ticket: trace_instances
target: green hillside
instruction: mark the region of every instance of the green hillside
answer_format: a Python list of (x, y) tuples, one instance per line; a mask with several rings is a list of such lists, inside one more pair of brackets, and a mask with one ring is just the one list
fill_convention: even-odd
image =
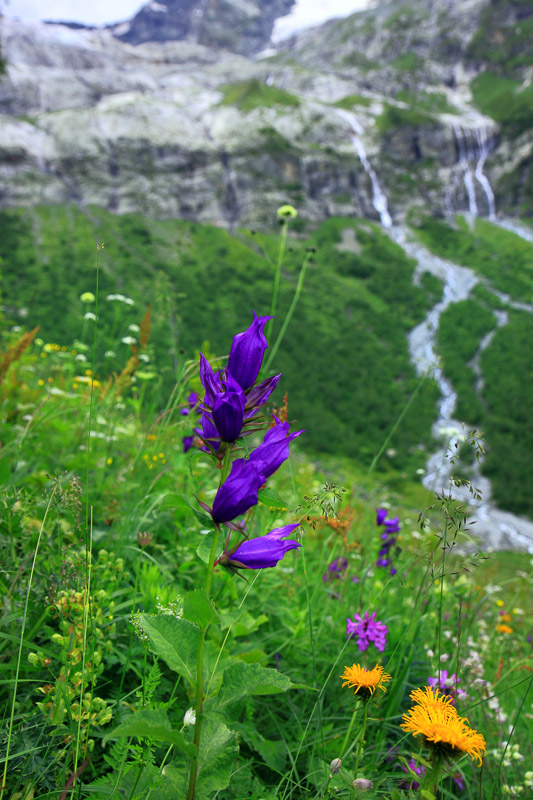
[[(97, 373), (110, 369), (120, 372), (131, 353), (129, 325), (139, 325), (149, 302), (152, 321), (149, 350), (158, 365), (159, 404), (167, 397), (185, 360), (192, 357), (202, 342), (218, 355), (226, 355), (233, 332), (247, 326), (253, 308), (259, 314), (269, 313), (273, 268), (262, 252), (276, 260), (279, 235), (242, 232), (234, 236), (222, 229), (183, 221), (153, 221), (134, 215), (115, 216), (94, 207), (85, 213), (73, 207), (46, 207), (25, 211), (8, 211), (0, 216), (5, 325), (39, 326), (42, 340), (68, 346), (84, 336), (79, 324), (82, 292), (95, 291), (96, 242), (102, 242), (99, 279), (101, 332), (97, 346)], [(330, 219), (306, 239), (291, 234), (283, 268), (278, 307), (273, 333), (277, 332), (294, 295), (300, 267), (309, 247), (317, 248), (308, 269), (303, 293), (272, 368), (285, 374), (283, 391), (288, 393), (291, 419), (305, 420), (307, 448), (350, 456), (368, 465), (416, 389), (416, 396), (389, 444), (389, 465), (409, 468), (410, 474), (423, 465), (433, 417), (438, 390), (427, 380), (421, 387), (409, 359), (405, 333), (422, 319), (427, 308), (434, 302), (434, 285), (424, 281), (425, 290), (412, 284), (414, 262), (376, 226), (363, 220)], [(135, 306), (104, 298), (118, 292), (134, 300)], [(23, 319), (16, 311), (25, 308)]]

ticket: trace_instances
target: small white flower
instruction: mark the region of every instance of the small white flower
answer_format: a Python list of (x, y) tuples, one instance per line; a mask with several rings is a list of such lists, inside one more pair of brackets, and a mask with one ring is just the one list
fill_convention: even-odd
[(140, 332), (140, 328), (139, 325), (133, 323), (128, 326), (128, 330), (133, 333), (138, 333)]
[(95, 321), (96, 319), (96, 317), (94, 313), (92, 312), (86, 312), (84, 316), (85, 321), (86, 320), (90, 320)]
[(104, 357), (107, 358), (115, 358), (116, 356), (116, 355), (115, 351), (111, 350), (107, 350), (106, 352), (105, 350)]
[(87, 360), (86, 356), (84, 354), (80, 353), (76, 355), (74, 360), (80, 362), (86, 362)]
[(449, 654), (443, 653), (440, 657), (440, 662), (443, 663), (444, 663), (449, 660)]
[(185, 713), (183, 719), (183, 724), (187, 726), (194, 725), (196, 722), (196, 714), (195, 710), (191, 706)]
[(136, 340), (134, 337), (130, 336), (126, 336), (121, 339), (121, 342), (128, 345), (132, 345), (136, 344)]

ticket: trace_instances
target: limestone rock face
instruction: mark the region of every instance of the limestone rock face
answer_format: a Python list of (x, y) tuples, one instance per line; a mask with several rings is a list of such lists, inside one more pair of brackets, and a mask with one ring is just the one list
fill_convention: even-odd
[[(57, 202), (101, 205), (118, 213), (137, 211), (160, 217), (178, 216), (228, 226), (261, 224), (285, 201), (296, 205), (304, 218), (317, 221), (331, 215), (360, 215), (384, 221), (383, 203), (394, 220), (400, 218), (414, 205), (441, 215), (464, 210), (490, 216), (496, 207), (509, 213), (531, 214), (532, 131), (527, 128), (511, 141), (505, 130), (473, 106), (472, 81), (488, 67), (482, 60), (480, 31), (492, 7), (487, 0), (389, 0), (368, 10), (303, 33), (263, 57), (250, 57), (268, 40), (274, 18), (290, 9), (291, 0), (160, 1), (147, 4), (130, 22), (103, 30), (57, 24), (26, 25), (9, 19), (1, 20), (2, 48), (9, 67), (0, 80), (0, 204), (4, 206)], [(515, 73), (516, 93), (527, 90), (528, 67), (521, 72)], [(220, 33), (228, 24), (235, 36), (230, 42)], [(161, 28), (151, 24), (154, 19), (168, 20)]]

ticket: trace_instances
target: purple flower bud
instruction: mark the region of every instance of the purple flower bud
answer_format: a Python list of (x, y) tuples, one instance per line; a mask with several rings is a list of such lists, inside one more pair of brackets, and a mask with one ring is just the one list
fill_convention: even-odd
[(252, 387), (246, 397), (245, 415), (247, 419), (251, 417), (257, 412), (260, 407), (266, 403), (271, 394), (278, 384), (281, 377), (281, 373), (277, 375), (266, 379), (256, 386)]
[(201, 353), (200, 356), (200, 378), (205, 390), (205, 394), (203, 402), (204, 406), (212, 408), (216, 399), (219, 394), (223, 390), (220, 384), (220, 372), (215, 376), (209, 363)]
[[(202, 424), (201, 428), (196, 428), (195, 432), (201, 438), (214, 450), (218, 450), (220, 446), (220, 435), (210, 416), (205, 411), (202, 415)], [(208, 447), (200, 448), (206, 452), (213, 452)]]
[(193, 436), (186, 436), (182, 438), (183, 452), (183, 453), (187, 453), (191, 448), (193, 444), (194, 438)]
[(387, 510), (382, 508), (378, 508), (377, 511), (377, 518), (376, 522), (377, 526), (383, 525), (387, 515)]
[(331, 761), (330, 766), (330, 774), (332, 775), (338, 773), (340, 770), (342, 765), (342, 761), (340, 758), (336, 758)]
[(231, 471), (227, 479), (218, 490), (213, 503), (211, 513), (213, 520), (217, 523), (228, 522), (243, 514), (258, 502), (258, 491), (265, 479), (255, 464), (244, 459), (238, 459), (233, 462)]
[(249, 461), (254, 463), (263, 475), (267, 478), (273, 474), (289, 456), (289, 442), (293, 439), (301, 435), (304, 431), (299, 431), (289, 434), (289, 422), (280, 423), (277, 419), (277, 424), (266, 433), (262, 444), (257, 447), (250, 455)]
[(286, 538), (298, 527), (300, 523), (296, 523), (272, 530), (266, 535), (244, 541), (232, 552), (223, 557), (221, 561), (237, 568), (260, 569), (275, 567), (289, 550), (301, 547), (300, 543)]
[(255, 381), (260, 370), (265, 350), (268, 346), (263, 330), (266, 323), (272, 316), (259, 317), (253, 312), (254, 320), (247, 330), (234, 336), (228, 362), (228, 369), (244, 391), (248, 389)]
[(240, 436), (244, 419), (245, 396), (242, 390), (231, 374), (228, 373), (227, 377), (223, 384), (224, 390), (218, 395), (213, 404), (212, 415), (213, 421), (216, 427), (221, 440), (225, 442), (233, 442)]

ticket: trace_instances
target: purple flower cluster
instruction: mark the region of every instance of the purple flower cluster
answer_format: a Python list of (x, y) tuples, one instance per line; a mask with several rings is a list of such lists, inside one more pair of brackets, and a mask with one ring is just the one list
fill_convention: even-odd
[(227, 368), (214, 373), (212, 367), (202, 354), (200, 358), (200, 376), (205, 392), (201, 405), (202, 413), (202, 426), (196, 431), (211, 451), (215, 452), (219, 450), (221, 442), (232, 443), (250, 430), (244, 431), (245, 426), (250, 428), (250, 422), (261, 407), (265, 404), (280, 380), (281, 374), (269, 378), (256, 385), (256, 380), (260, 371), (265, 351), (268, 346), (263, 330), (266, 323), (271, 317), (257, 317), (254, 311), (254, 320), (249, 328), (233, 338)]
[(328, 567), (327, 572), (323, 576), (323, 581), (328, 584), (335, 581), (342, 579), (348, 566), (348, 560), (344, 557), (339, 559), (335, 559)]
[(381, 652), (385, 649), (388, 630), (387, 626), (383, 623), (375, 620), (376, 612), (370, 614), (366, 611), (363, 619), (359, 614), (355, 614), (353, 621), (349, 618), (347, 620), (346, 635), (350, 638), (357, 638), (357, 645), (360, 650), (365, 651), (371, 642)]
[(440, 689), (442, 693), (450, 697), (451, 697), (453, 704), (456, 698), (460, 700), (466, 699), (468, 696), (467, 692), (457, 686), (460, 680), (455, 673), (449, 676), (447, 670), (441, 670), (437, 677), (428, 677), (427, 681), (427, 685), (431, 687), (436, 687)]
[[(401, 762), (400, 766), (402, 771), (410, 775), (410, 771), (418, 776), (424, 776), (426, 771), (424, 765), (418, 765), (413, 757), (407, 761), (407, 766)], [(410, 779), (400, 781), (398, 785), (399, 788), (415, 791), (419, 788), (421, 782), (414, 780), (411, 775)], [(460, 790), (464, 790), (464, 783), (460, 774), (455, 774), (451, 776)]]
[[(384, 527), (384, 531), (381, 534), (381, 547), (379, 551), (376, 566), (384, 568), (390, 567), (389, 571), (391, 575), (396, 575), (397, 571), (393, 565), (391, 551), (396, 544), (397, 539), (396, 535), (400, 530), (399, 516), (387, 520), (387, 510), (382, 508), (378, 508), (376, 523), (378, 527)], [(396, 546), (395, 551), (397, 555), (400, 552), (400, 548)]]
[[(277, 375), (256, 384), (267, 343), (262, 330), (270, 317), (257, 317), (254, 311), (254, 320), (248, 330), (234, 336), (227, 368), (214, 373), (206, 359), (201, 354), (200, 377), (205, 390), (205, 395), (200, 406), (202, 410), (202, 427), (196, 431), (210, 452), (216, 455), (224, 442), (224, 451), (243, 435), (256, 429), (244, 431), (245, 426), (250, 428), (249, 422), (266, 402), (282, 376)], [(232, 522), (258, 503), (258, 490), (289, 456), (289, 443), (304, 431), (289, 432), (289, 424), (274, 417), (275, 425), (266, 432), (263, 442), (246, 458), (239, 458), (233, 461), (229, 475), (217, 491), (212, 507), (199, 503), (211, 516), (216, 525), (225, 524), (231, 529), (243, 532), (242, 527)], [(298, 523), (277, 528), (258, 538), (246, 540), (236, 547), (228, 549), (228, 545), (217, 563), (234, 568), (261, 569), (275, 566), (288, 550), (300, 547), (300, 543), (286, 538), (298, 527)]]

